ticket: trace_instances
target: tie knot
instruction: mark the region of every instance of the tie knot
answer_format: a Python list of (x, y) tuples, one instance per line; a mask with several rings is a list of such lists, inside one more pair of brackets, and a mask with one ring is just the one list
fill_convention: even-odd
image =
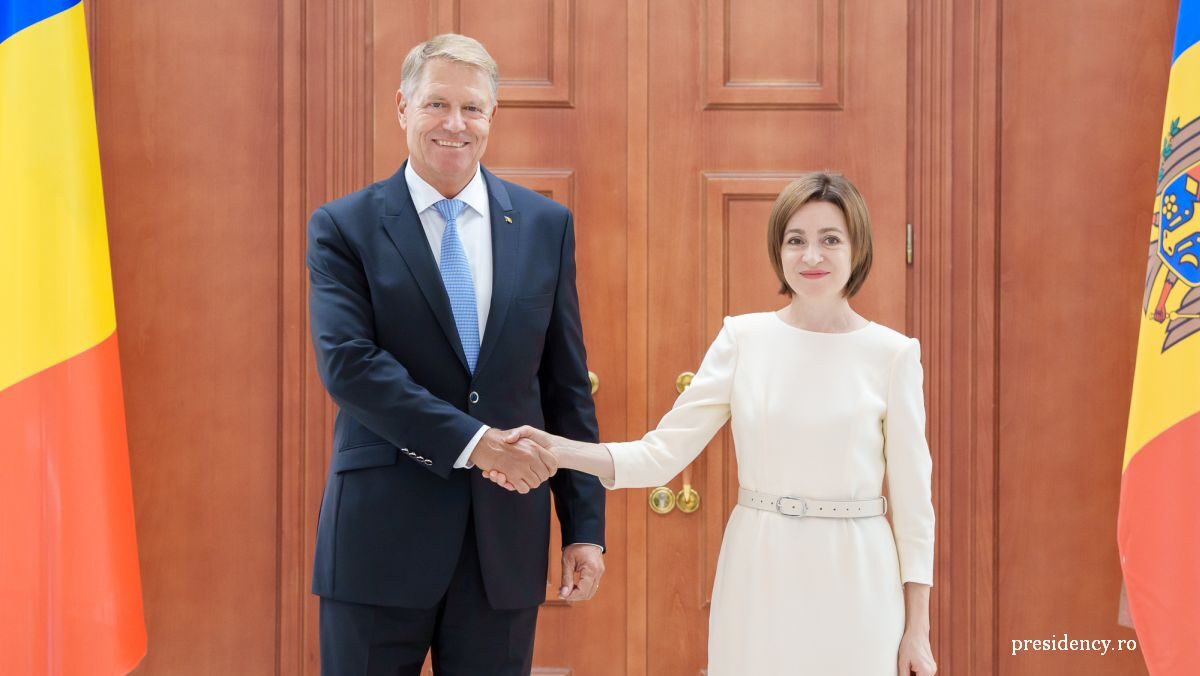
[(435, 203), (433, 206), (447, 223), (456, 222), (458, 216), (465, 206), (465, 202), (457, 199), (444, 199)]

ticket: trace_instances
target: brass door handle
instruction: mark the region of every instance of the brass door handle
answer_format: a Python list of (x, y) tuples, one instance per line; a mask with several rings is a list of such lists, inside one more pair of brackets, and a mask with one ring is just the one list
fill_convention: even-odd
[(650, 492), (649, 499), (649, 503), (651, 510), (658, 514), (667, 514), (675, 508), (676, 504), (676, 497), (669, 487), (659, 487)]
[(690, 480), (691, 465), (684, 472), (684, 482), (683, 487), (678, 493), (676, 501), (677, 506), (682, 513), (689, 514), (695, 512), (700, 508), (700, 495), (692, 486)]
[(691, 384), (694, 378), (695, 374), (691, 372), (685, 371), (678, 376), (675, 382), (677, 393), (682, 394)]
[[(698, 510), (700, 506), (700, 494), (694, 490), (692, 483), (692, 467), (690, 463), (683, 471), (682, 488), (678, 493), (676, 503), (681, 512), (689, 514)], [(681, 394), (690, 386), (694, 378), (694, 373), (685, 371), (676, 378), (676, 389)]]
[[(657, 514), (666, 514), (677, 507), (682, 513), (689, 514), (698, 510), (700, 506), (700, 495), (694, 488), (692, 484), (692, 469), (690, 464), (683, 472), (683, 487), (677, 494), (665, 486), (656, 488), (649, 494), (650, 508)], [(678, 376), (675, 382), (675, 386), (678, 393), (682, 394), (691, 384), (695, 374), (685, 371)]]
[(588, 376), (590, 383), (591, 391), (590, 389), (592, 395), (595, 395), (598, 390), (600, 385), (600, 381), (597, 374), (589, 370), (588, 372)]

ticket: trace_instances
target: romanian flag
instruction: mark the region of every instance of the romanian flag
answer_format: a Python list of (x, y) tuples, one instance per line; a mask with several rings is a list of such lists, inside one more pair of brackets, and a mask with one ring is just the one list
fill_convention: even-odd
[(1196, 214), (1200, 203), (1200, 0), (1181, 0), (1161, 142), (1161, 152), (1137, 354), (1121, 487), (1118, 540), (1130, 615), (1151, 676), (1195, 676), (1200, 673), (1200, 217)]
[(112, 286), (83, 6), (76, 0), (0, 0), (0, 493), (0, 673), (26, 676), (128, 674), (145, 654), (146, 644)]

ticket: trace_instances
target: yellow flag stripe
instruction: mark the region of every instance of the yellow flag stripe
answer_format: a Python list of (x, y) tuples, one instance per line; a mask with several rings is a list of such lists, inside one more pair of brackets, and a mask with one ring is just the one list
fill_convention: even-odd
[[(1156, 322), (1144, 312), (1141, 317), (1133, 388), (1123, 467), (1127, 467), (1134, 456), (1148, 443), (1173, 426), (1200, 410), (1200, 403), (1195, 395), (1200, 378), (1200, 334), (1187, 338), (1163, 352), (1166, 322)], [(1200, 115), (1200, 44), (1196, 44), (1179, 55), (1172, 66), (1163, 126), (1163, 137), (1167, 137), (1172, 121), (1177, 120), (1184, 124)], [(1192, 288), (1180, 278), (1171, 289), (1167, 299), (1167, 308), (1179, 308), (1183, 298)], [(1164, 265), (1152, 282), (1151, 311), (1157, 302), (1168, 271)], [(1154, 211), (1160, 210), (1156, 197)]]
[(34, 24), (0, 43), (0, 188), (0, 390), (96, 345), (115, 330), (115, 316), (83, 6), (79, 5)]

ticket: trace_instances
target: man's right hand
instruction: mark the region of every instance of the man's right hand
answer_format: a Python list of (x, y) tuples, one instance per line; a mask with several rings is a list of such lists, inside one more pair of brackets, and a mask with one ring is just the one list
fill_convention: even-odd
[(476, 445), (469, 457), (469, 462), (487, 473), (492, 470), (498, 471), (507, 477), (507, 481), (520, 493), (524, 494), (535, 488), (555, 474), (558, 464), (556, 456), (551, 452), (527, 438), (521, 438), (510, 444), (505, 441), (506, 432), (492, 428), (487, 430)]

